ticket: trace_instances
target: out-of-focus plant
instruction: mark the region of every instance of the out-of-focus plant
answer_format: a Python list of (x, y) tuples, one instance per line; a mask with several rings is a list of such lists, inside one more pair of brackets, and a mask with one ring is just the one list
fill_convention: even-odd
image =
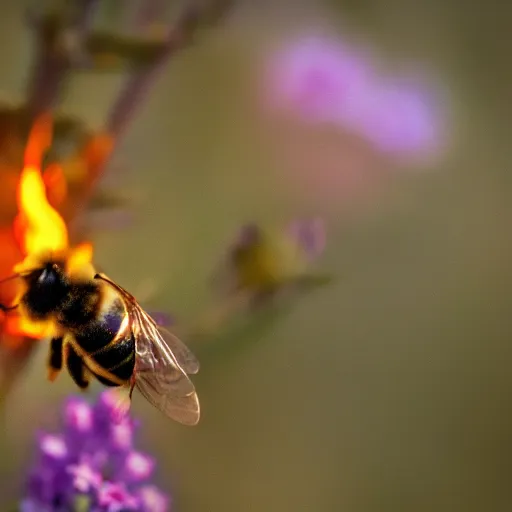
[[(197, 30), (216, 22), (227, 10), (231, 2), (226, 0), (187, 1), (173, 21), (162, 22), (163, 3), (152, 0), (139, 1), (140, 15), (132, 34), (95, 28), (98, 0), (75, 0), (70, 2), (58, 1), (47, 7), (42, 5), (30, 11), (26, 18), (34, 37), (34, 61), (28, 83), (26, 99), (19, 105), (5, 103), (0, 106), (0, 178), (2, 182), (0, 193), (0, 240), (2, 247), (0, 258), (0, 277), (11, 274), (13, 268), (25, 255), (13, 233), (13, 221), (18, 212), (16, 192), (28, 135), (36, 119), (56, 110), (69, 80), (74, 73), (106, 71), (125, 74), (125, 80), (107, 115), (104, 127), (97, 131), (89, 129), (84, 121), (64, 113), (54, 112), (54, 132), (50, 147), (39, 157), (43, 158), (42, 168), (48, 202), (64, 217), (73, 245), (91, 236), (86, 220), (89, 209), (100, 208), (104, 215), (110, 209), (118, 210), (126, 201), (116, 192), (100, 191), (97, 186), (119, 141), (126, 131), (162, 69), (174, 54), (191, 42)], [(2, 316), (0, 322), (0, 396), (2, 400), (29, 359), (36, 345), (35, 340), (22, 331), (8, 330)], [(16, 293), (15, 281), (0, 286), (0, 302), (8, 305)], [(164, 28), (155, 32), (154, 24)]]
[(248, 300), (250, 305), (255, 306), (280, 294), (295, 291), (326, 282), (326, 276), (317, 275), (311, 269), (311, 265), (317, 257), (323, 253), (325, 246), (325, 229), (321, 218), (311, 220), (295, 220), (283, 229), (277, 229), (252, 223), (241, 227), (223, 263), (224, 276), (217, 279), (225, 282), (227, 295), (241, 294)]
[(82, 399), (71, 397), (66, 403), (63, 411), (64, 429), (59, 433), (40, 432), (37, 437), (37, 444), (32, 466), (28, 473), (24, 487), (24, 495), (19, 508), (20, 512), (129, 512), (165, 512), (169, 510), (170, 499), (150, 482), (156, 466), (155, 458), (134, 449), (134, 435), (138, 424), (128, 416), (118, 416), (117, 399), (110, 390), (101, 394), (94, 406)]
[[(291, 304), (301, 295), (312, 291), (331, 282), (332, 276), (314, 270), (313, 265), (316, 259), (321, 256), (325, 249), (326, 237), (324, 222), (319, 218), (312, 219), (296, 219), (281, 229), (261, 224), (251, 223), (242, 226), (228, 248), (213, 276), (213, 285), (215, 296), (215, 305), (202, 316), (190, 337), (194, 339), (207, 339), (211, 336), (227, 338), (242, 346), (244, 338), (253, 338), (255, 332), (266, 332), (264, 324), (274, 323), (281, 316), (279, 312), (288, 311)], [(241, 317), (242, 326), (234, 333), (226, 334)], [(200, 343), (196, 350), (203, 350)]]

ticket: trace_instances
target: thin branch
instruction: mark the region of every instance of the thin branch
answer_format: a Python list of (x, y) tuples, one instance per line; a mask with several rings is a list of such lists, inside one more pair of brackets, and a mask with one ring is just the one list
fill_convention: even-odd
[(67, 81), (67, 76), (73, 65), (73, 61), (77, 56), (83, 40), (92, 22), (98, 0), (80, 0), (72, 5), (77, 11), (72, 12), (69, 5), (57, 12), (44, 13), (40, 15), (30, 13), (27, 17), (35, 33), (36, 54), (33, 73), (29, 81), (27, 96), (27, 106), (29, 114), (29, 122), (41, 113), (52, 109), (60, 99)]
[[(213, 0), (207, 3), (191, 0), (184, 8), (181, 14), (168, 32), (161, 50), (160, 54), (155, 57), (151, 65), (135, 68), (127, 79), (111, 109), (106, 122), (105, 131), (117, 145), (120, 139), (126, 132), (134, 118), (141, 104), (155, 83), (161, 72), (175, 53), (191, 43), (198, 28), (202, 25), (210, 25), (219, 21), (228, 11), (234, 0)], [(77, 211), (84, 209), (90, 198), (97, 182), (112, 156), (114, 148), (103, 160), (95, 163), (89, 170), (89, 181), (84, 186), (84, 192), (79, 200), (68, 206), (71, 211), (65, 212), (67, 219), (75, 215)]]
[(140, 69), (127, 79), (123, 88), (108, 117), (107, 126), (107, 132), (118, 138), (125, 133), (137, 109), (143, 98), (153, 86), (156, 80), (172, 55), (191, 43), (198, 28), (203, 24), (210, 24), (219, 20), (228, 10), (232, 3), (232, 0), (215, 0), (208, 5), (192, 0), (184, 9), (175, 24), (167, 34), (166, 41), (161, 53), (148, 69)]

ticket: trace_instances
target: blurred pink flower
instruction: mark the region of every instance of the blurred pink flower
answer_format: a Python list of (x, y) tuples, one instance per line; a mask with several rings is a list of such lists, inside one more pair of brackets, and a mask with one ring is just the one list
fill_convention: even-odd
[(439, 149), (442, 129), (440, 125), (441, 118), (439, 110), (440, 103), (435, 97), (433, 91), (429, 91), (425, 85), (408, 80), (396, 80), (383, 81), (374, 88), (372, 93), (368, 100), (368, 107), (365, 114), (357, 120), (359, 132), (379, 151), (390, 154), (404, 154), (434, 152)]
[(97, 471), (91, 462), (83, 460), (76, 464), (73, 464), (66, 468), (68, 473), (72, 478), (72, 485), (75, 490), (83, 494), (91, 492), (100, 488), (104, 479), (98, 469)]
[(140, 488), (138, 494), (139, 498), (142, 502), (145, 508), (149, 512), (168, 512), (170, 505), (170, 498), (166, 495), (161, 492), (158, 488), (152, 485), (147, 485)]
[(379, 76), (371, 58), (358, 48), (352, 47), (334, 37), (307, 35), (288, 42), (269, 59), (266, 65), (263, 80), (265, 102), (275, 112), (289, 112), (307, 122), (315, 124), (327, 123), (364, 138), (376, 151), (394, 156), (409, 155), (418, 153), (435, 152), (439, 147), (442, 124), (438, 102), (428, 85), (407, 77), (402, 78)]
[(291, 110), (314, 122), (338, 122), (341, 116), (349, 117), (353, 105), (358, 103), (369, 80), (370, 68), (365, 60), (351, 49), (339, 41), (320, 36), (307, 36), (286, 45), (271, 58), (265, 78), (265, 94), (272, 108)]
[(91, 430), (93, 426), (93, 413), (90, 405), (78, 399), (70, 399), (67, 403), (64, 410), (65, 422), (66, 425), (73, 434), (81, 436)]
[(132, 451), (126, 458), (123, 470), (123, 474), (128, 482), (136, 481), (137, 482), (143, 480), (149, 479), (152, 474), (155, 467), (155, 460), (149, 456), (140, 452)]

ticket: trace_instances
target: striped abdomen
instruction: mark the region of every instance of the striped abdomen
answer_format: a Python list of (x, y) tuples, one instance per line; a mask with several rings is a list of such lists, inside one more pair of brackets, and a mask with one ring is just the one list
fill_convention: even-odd
[[(128, 382), (133, 373), (135, 364), (135, 340), (127, 322), (127, 312), (122, 300), (116, 297), (112, 300), (103, 300), (95, 319), (75, 330), (74, 337), (79, 346), (103, 369), (121, 381)], [(106, 386), (118, 386), (119, 384), (93, 371), (97, 379)]]

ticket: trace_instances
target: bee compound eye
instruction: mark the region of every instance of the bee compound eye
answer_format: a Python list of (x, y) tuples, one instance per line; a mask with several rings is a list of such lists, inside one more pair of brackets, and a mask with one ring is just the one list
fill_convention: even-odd
[(43, 269), (40, 273), (37, 279), (37, 282), (42, 284), (43, 283), (47, 280), (48, 276), (48, 271), (45, 269)]
[(56, 282), (57, 278), (57, 274), (54, 268), (50, 267), (51, 268), (47, 267), (43, 269), (42, 270), (37, 278), (37, 282), (40, 284), (50, 285)]

